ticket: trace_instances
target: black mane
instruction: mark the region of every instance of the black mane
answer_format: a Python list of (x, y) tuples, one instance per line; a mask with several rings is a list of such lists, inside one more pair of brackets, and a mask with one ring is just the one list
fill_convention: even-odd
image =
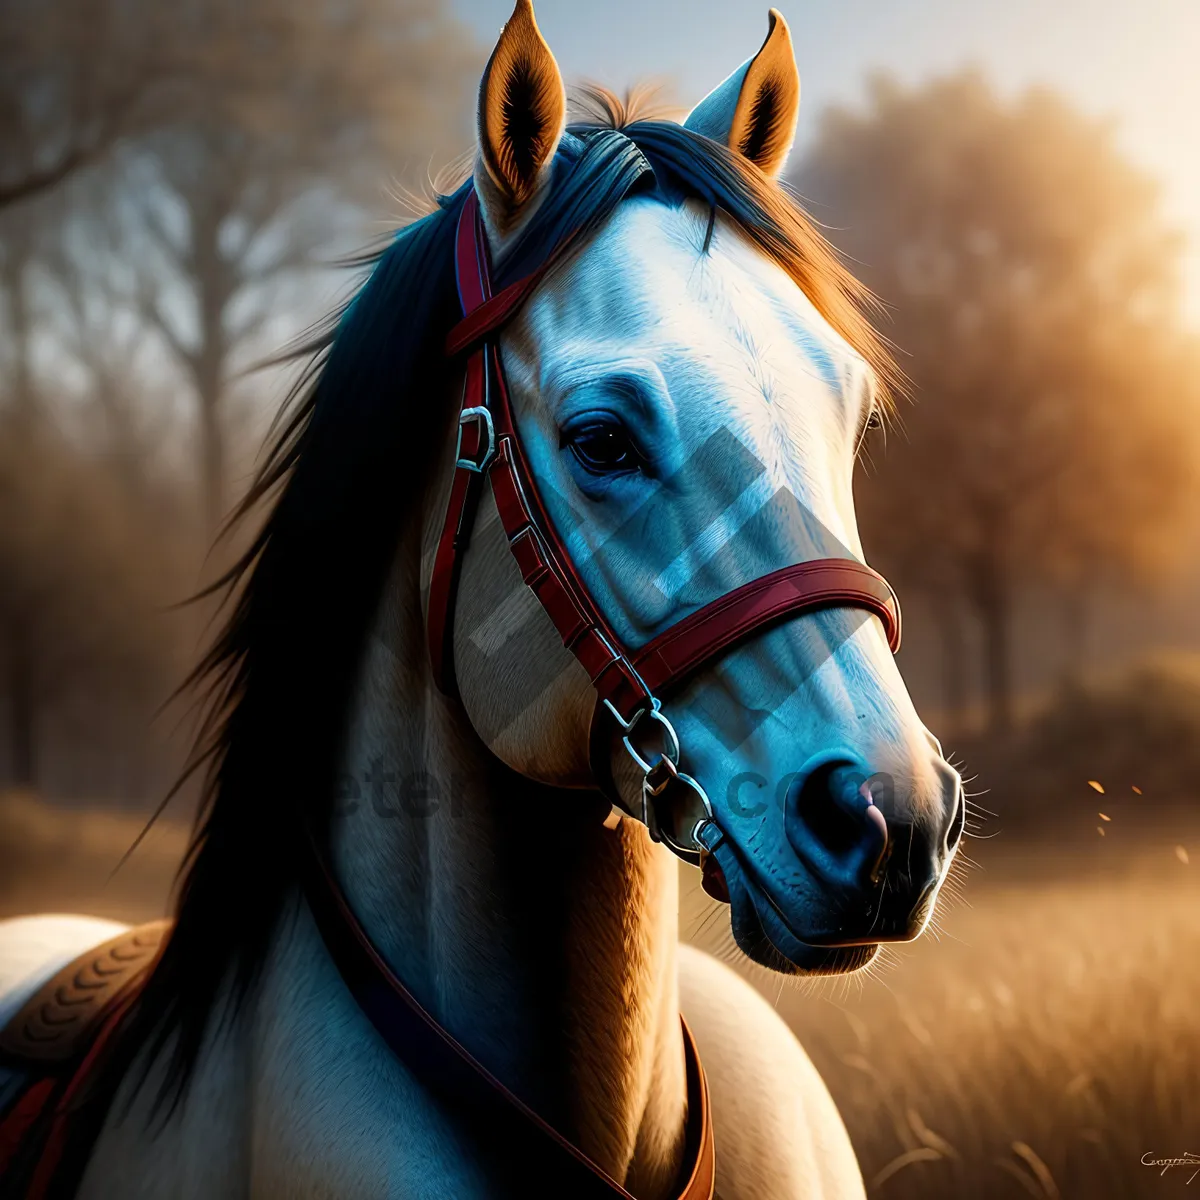
[[(113, 1071), (117, 1082), (140, 1052), (146, 1068), (162, 1051), (169, 1055), (162, 1099), (168, 1113), (186, 1091), (222, 989), (233, 984), (227, 1019), (234, 1018), (253, 988), (286, 902), (295, 892), (302, 817), (328, 818), (348, 703), (365, 641), (405, 518), (424, 494), (432, 448), (443, 445), (451, 413), (444, 335), (459, 316), (453, 267), (453, 233), (470, 184), (439, 200), (436, 211), (403, 229), (374, 262), (370, 278), (314, 346), (311, 366), (239, 515), (278, 493), (273, 509), (247, 553), (223, 580), (234, 600), (226, 624), (188, 682), (204, 688), (207, 714), (190, 769), (205, 771), (204, 803), (178, 885), (175, 932), (130, 1018)], [(780, 187), (723, 146), (668, 121), (626, 119), (615, 102), (607, 107), (611, 120), (571, 126), (559, 147), (549, 193), (498, 275), (501, 287), (552, 257), (570, 233), (597, 228), (631, 191), (651, 191), (668, 204), (694, 197), (732, 217), (759, 246), (784, 266), (827, 318), (887, 379), (887, 357), (859, 309), (864, 294)]]

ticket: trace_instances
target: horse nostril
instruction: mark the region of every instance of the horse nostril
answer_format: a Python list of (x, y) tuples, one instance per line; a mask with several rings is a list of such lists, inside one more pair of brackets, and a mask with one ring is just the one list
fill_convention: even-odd
[(801, 771), (789, 789), (785, 803), (785, 832), (801, 861), (823, 882), (849, 889), (859, 889), (876, 882), (888, 849), (888, 827), (883, 812), (876, 804), (868, 774), (846, 759), (835, 759)]
[(797, 799), (797, 806), (810, 831), (832, 855), (838, 856), (851, 850), (859, 841), (862, 831), (862, 819), (850, 807), (832, 800), (834, 795), (844, 790), (848, 782), (846, 778), (848, 767), (834, 763), (813, 772), (802, 782)]

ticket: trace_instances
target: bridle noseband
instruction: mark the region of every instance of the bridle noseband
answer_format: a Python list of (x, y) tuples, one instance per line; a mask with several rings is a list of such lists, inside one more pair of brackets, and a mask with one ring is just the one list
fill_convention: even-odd
[[(659, 697), (755, 633), (800, 615), (834, 607), (862, 608), (880, 618), (893, 653), (900, 647), (900, 607), (891, 586), (876, 571), (853, 559), (828, 558), (787, 565), (721, 596), (680, 620), (637, 650), (625, 647), (591, 596), (550, 520), (522, 449), (498, 349), (498, 332), (539, 283), (545, 266), (493, 295), (487, 239), (474, 189), (462, 207), (456, 235), (456, 273), (463, 318), (446, 339), (448, 354), (468, 353), (458, 432), (455, 475), (431, 578), (427, 621), (433, 673), (443, 693), (456, 694), (453, 666), (453, 610), (462, 554), (471, 534), (484, 476), (490, 481), (500, 519), (525, 582), (540, 602), (562, 639), (587, 672), (597, 695), (592, 742), (592, 766), (597, 783), (615, 800), (607, 758), (610, 717), (643, 777), (641, 818), (654, 837), (694, 864), (717, 829), (712, 806), (701, 784), (681, 769), (682, 747)], [(692, 846), (678, 843), (658, 816), (657, 806), (681, 786), (698, 797), (704, 812), (691, 831)], [(651, 762), (634, 743), (635, 730), (643, 733), (654, 725), (662, 741), (658, 757)]]

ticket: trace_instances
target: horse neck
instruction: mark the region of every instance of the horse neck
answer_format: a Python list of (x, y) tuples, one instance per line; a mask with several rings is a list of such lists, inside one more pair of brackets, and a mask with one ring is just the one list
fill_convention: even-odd
[(416, 997), (495, 1074), (615, 1176), (637, 1182), (640, 1194), (654, 1195), (672, 1179), (681, 1157), (686, 1100), (676, 981), (677, 877), (673, 859), (629, 820), (613, 832), (602, 827), (594, 796), (544, 787), (509, 772), (482, 744), (459, 705), (438, 693), (429, 672), (418, 582), (419, 538), (407, 536), (367, 646), (348, 734), (333, 834), (334, 869), (373, 942)]

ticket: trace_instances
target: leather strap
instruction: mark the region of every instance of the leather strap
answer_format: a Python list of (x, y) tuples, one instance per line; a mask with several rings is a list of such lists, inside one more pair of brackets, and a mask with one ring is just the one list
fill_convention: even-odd
[[(574, 1200), (597, 1200), (615, 1197), (634, 1200), (630, 1193), (512, 1092), (431, 1016), (380, 956), (349, 905), (311, 828), (305, 841), (304, 893), (328, 952), (357, 1003), (393, 1053), (420, 1076), (427, 1087), (451, 1100), (458, 1111), (472, 1117), (504, 1150), (507, 1159), (520, 1162), (535, 1194), (570, 1197)], [(677, 1200), (712, 1200), (715, 1184), (714, 1136), (707, 1083), (690, 1030), (681, 1016), (688, 1089), (688, 1110), (684, 1165)]]
[(748, 636), (784, 619), (830, 607), (852, 607), (864, 609), (880, 618), (893, 653), (899, 648), (901, 633), (900, 610), (890, 587), (879, 574), (855, 560), (823, 559), (794, 564), (757, 579), (721, 597), (673, 625), (634, 654), (634, 664), (647, 686), (656, 692), (695, 672)]
[[(487, 242), (474, 191), (463, 204), (456, 242), (456, 276), (465, 319), (448, 337), (447, 348), (473, 346), (466, 365), (460, 421), (460, 462), (484, 462), (504, 529), (523, 576), (552, 619), (565, 645), (582, 663), (601, 696), (620, 697), (628, 706), (627, 719), (650, 702), (651, 695), (638, 679), (614, 632), (596, 607), (553, 528), (524, 459), (495, 342), (481, 339), (501, 326), (526, 299), (541, 278), (542, 269), (492, 296)], [(431, 661), (438, 686), (450, 695), (456, 691), (452, 668), (453, 610), (462, 553), (468, 543), (483, 472), (458, 465), (431, 577), (427, 616)], [(491, 423), (463, 421), (462, 413), (487, 409)], [(481, 432), (490, 428), (494, 445), (483, 445)]]
[(461, 450), (429, 591), (428, 618), (431, 660), (439, 687), (453, 695), (453, 609), (461, 556), (470, 534), (484, 469), (490, 480), (501, 520), (524, 579), (544, 608), (564, 642), (585, 668), (597, 692), (598, 714), (605, 701), (628, 723), (656, 697), (758, 631), (794, 617), (835, 606), (859, 608), (880, 617), (893, 652), (899, 648), (901, 628), (899, 604), (887, 581), (866, 565), (851, 559), (825, 559), (790, 565), (723, 595), (669, 628), (636, 652), (626, 649), (592, 599), (545, 510), (522, 451), (494, 335), (528, 297), (541, 279), (545, 267), (492, 295), (487, 243), (476, 194), (471, 192), (460, 214), (456, 244), (456, 272), (464, 318), (446, 339), (449, 353), (468, 351), (461, 413), (488, 411), (488, 420), (460, 416)]
[(463, 320), (452, 329), (446, 340), (446, 354), (452, 357), (476, 346), (490, 333), (500, 328), (540, 283), (547, 267), (544, 266), (510, 285), (465, 315)]

